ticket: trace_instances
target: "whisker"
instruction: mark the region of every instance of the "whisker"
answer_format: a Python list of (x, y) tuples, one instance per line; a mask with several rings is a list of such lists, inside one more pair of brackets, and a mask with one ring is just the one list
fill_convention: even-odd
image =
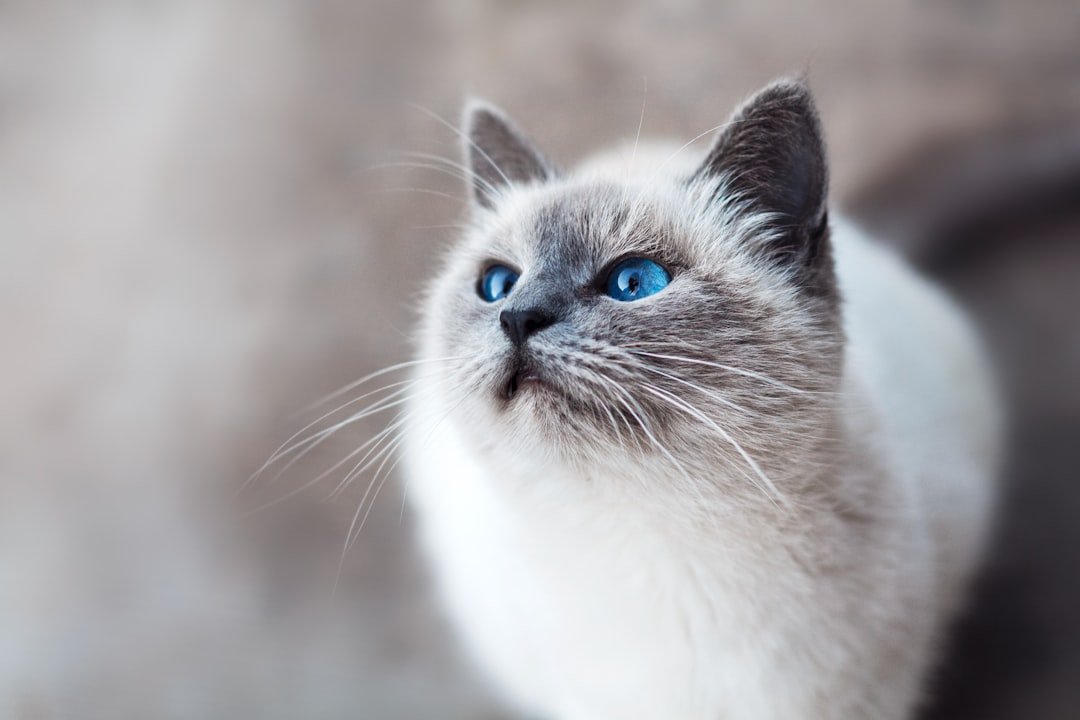
[[(283, 495), (244, 513), (246, 515), (264, 511), (293, 497), (318, 484), (365, 449), (371, 448), (346, 476), (344, 480), (328, 495), (328, 499), (335, 496), (347, 484), (351, 477), (356, 477), (381, 456), (381, 451), (369, 464), (364, 465), (365, 460), (374, 452), (388, 435), (403, 425), (410, 418), (410, 413), (399, 412), (394, 421), (385, 428), (318, 475)], [(418, 392), (394, 402), (392, 406), (398, 406), (419, 396)], [(280, 471), (283, 472), (308, 452), (313, 449), (314, 445), (307, 449)]]
[[(353, 534), (353, 527), (351, 522), (345, 547), (346, 551), (354, 546), (371, 511), (378, 495), (393, 469), (397, 463), (396, 459), (380, 480), (380, 474), (382, 474), (387, 462), (394, 457), (394, 453), (401, 445), (407, 431), (403, 430), (384, 448), (384, 456), (374, 473), (359, 503), (357, 513), (367, 504), (367, 508)], [(370, 502), (366, 502), (370, 494)]]
[(372, 403), (365, 409), (345, 420), (291, 445), (292, 441), (305, 432), (324, 420), (338, 413), (347, 407), (374, 394), (378, 394), (396, 386), (415, 384), (416, 380), (407, 380), (390, 384), (364, 394), (345, 403), (324, 414), (315, 420), (310, 422), (292, 435), (277, 448), (257, 471), (251, 475), (245, 483), (245, 487), (257, 480), (264, 472), (278, 460), (313, 440), (334, 432), (338, 429), (365, 416), (364, 413), (376, 409), (378, 405), (406, 392), (411, 388), (406, 387), (392, 393), (388, 396)]
[(647, 77), (643, 75), (643, 98), (637, 131), (632, 155), (631, 164), (635, 161), (644, 121), (647, 96)]
[(400, 193), (411, 192), (435, 196), (451, 200), (458, 203), (462, 200), (460, 197), (443, 192), (427, 188), (411, 187), (399, 187), (397, 188), (384, 188), (380, 189), (381, 192), (390, 193)]
[[(408, 392), (418, 383), (426, 378), (412, 378), (408, 380), (391, 383), (346, 402), (309, 423), (292, 435), (274, 451), (266, 461), (241, 486), (240, 491), (247, 489), (260, 478), (262, 474), (278, 460), (307, 445), (313, 443), (291, 461), (275, 475), (274, 480), (279, 478), (300, 459), (338, 430), (359, 420), (398, 404), (389, 402), (394, 398)], [(296, 438), (322, 421), (363, 399), (402, 385), (407, 386), (373, 402), (369, 406), (338, 423), (290, 445)], [(338, 395), (381, 375), (406, 365), (403, 363), (369, 375), (333, 394)]]
[(476, 143), (461, 130), (457, 127), (432, 111), (419, 105), (413, 104), (413, 108), (427, 115), (452, 131), (468, 144), (472, 148), (478, 152), (499, 174), (507, 186), (513, 185), (510, 179), (496, 162)]
[(407, 152), (405, 156), (414, 157), (439, 163), (448, 168), (455, 170), (459, 172), (459, 177), (466, 182), (476, 181), (482, 184), (485, 190), (494, 195), (499, 195), (499, 189), (484, 178), (474, 174), (470, 168), (461, 163), (436, 154), (420, 152)]
[(701, 499), (705, 501), (697, 485), (691, 478), (687, 470), (661, 442), (654, 435), (644, 417), (644, 411), (630, 393), (613, 381), (609, 385), (641, 411), (641, 415), (634, 411), (631, 407), (621, 400), (619, 401), (635, 419), (654, 447), (664, 455), (684, 477), (689, 487), (694, 489)]
[[(690, 412), (708, 424), (726, 441), (731, 444), (747, 464), (769, 489), (773, 495), (768, 494), (753, 478), (749, 478), (766, 496), (775, 506), (777, 497), (790, 510), (790, 503), (756, 462), (735, 438), (712, 418), (703, 413), (692, 403), (669, 392), (649, 383), (642, 384), (654, 394), (658, 392), (667, 396), (672, 402), (677, 403), (686, 411)], [(692, 389), (717, 402), (749, 415), (746, 409), (697, 384), (663, 371), (642, 362), (636, 366), (641, 369), (658, 374)]]
[(300, 411), (300, 415), (326, 403), (350, 391), (371, 380), (391, 372), (420, 365), (472, 359), (477, 355), (471, 354), (469, 355), (449, 356), (437, 358), (430, 358), (406, 361), (388, 366), (364, 376), (323, 397)]
[[(349, 550), (355, 543), (373, 506), (378, 493), (400, 459), (399, 457), (386, 473), (376, 489), (371, 501), (368, 505), (367, 511), (361, 516), (366, 498), (381, 470), (382, 464), (376, 472), (353, 516), (348, 529), (340, 558), (334, 586), (336, 591), (338, 585), (346, 556)], [(427, 443), (437, 427), (465, 401), (468, 396), (465, 392), (462, 396), (432, 428), (422, 442), (422, 446)], [(395, 441), (403, 439), (405, 432), (401, 432)]]
[[(680, 147), (665, 160), (659, 167), (654, 175), (654, 179), (666, 165), (689, 147), (705, 136), (710, 134), (747, 121), (747, 119), (735, 118), (719, 124), (700, 133)], [(762, 108), (772, 105), (779, 105), (779, 103), (763, 103)]]
[(350, 459), (361, 452), (373, 442), (382, 437), (384, 433), (380, 433), (323, 472), (283, 495), (244, 513), (248, 515), (267, 510), (295, 496), (316, 485), (343, 465)]
[[(327, 497), (328, 500), (337, 496), (357, 478), (388, 452), (392, 452), (393, 448), (403, 436), (404, 431), (401, 432), (382, 449), (377, 448), (388, 435), (406, 424), (412, 416), (414, 412), (404, 412), (398, 414), (389, 426), (382, 431), (378, 435), (367, 442), (365, 446), (378, 439), (376, 443), (346, 475)], [(444, 378), (437, 386), (424, 388), (412, 397), (419, 397), (422, 393), (436, 390), (450, 378)], [(350, 457), (356, 456), (357, 452), (353, 452)], [(374, 457), (370, 456), (378, 450)]]
[[(356, 413), (331, 427), (317, 433), (310, 438), (296, 445), (299, 446), (306, 442), (312, 443), (298, 454), (276, 473), (271, 482), (276, 481), (290, 468), (328, 439), (340, 429), (365, 418), (405, 404), (418, 397), (425, 389), (410, 393), (420, 381), (412, 380), (409, 387), (396, 392), (394, 396), (404, 393), (409, 393), (396, 399), (385, 398), (367, 409)], [(435, 382), (438, 386), (446, 382), (447, 377)]]
[(681, 356), (637, 350), (627, 347), (627, 352), (638, 355), (712, 367), (736, 374), (759, 380), (796, 394), (820, 394), (812, 391), (795, 387), (764, 374), (716, 362)]
[[(381, 445), (387, 437), (401, 429), (410, 419), (412, 413), (404, 412), (397, 415), (392, 423), (357, 450), (370, 446), (369, 450), (363, 456), (338, 483), (332, 491), (327, 495), (326, 500), (331, 500), (339, 496), (349, 485), (383, 457), (393, 445), (396, 435), (385, 446)], [(359, 452), (355, 451), (349, 455), (353, 457)]]
[(459, 172), (451, 168), (434, 163), (394, 161), (394, 162), (379, 163), (369, 167), (373, 170), (407, 169), (426, 170), (441, 173), (462, 181), (467, 182), (471, 179), (464, 176)]
[(452, 223), (448, 224), (413, 225), (407, 226), (412, 230), (446, 230), (450, 229), (462, 231), (469, 230), (471, 226), (463, 223)]
[(665, 399), (672, 405), (708, 424), (712, 428), (725, 440), (731, 444), (751, 468), (768, 487), (773, 496), (748, 476), (751, 481), (765, 496), (768, 500), (778, 507), (776, 499), (780, 499), (789, 510), (790, 504), (759, 466), (733, 437), (713, 420), (689, 403), (670, 393), (645, 382), (643, 388), (658, 397)]
[(497, 196), (500, 191), (488, 181), (482, 177), (474, 174), (467, 168), (461, 164), (452, 162), (440, 156), (426, 153), (405, 153), (409, 156), (429, 160), (428, 162), (406, 161), (397, 161), (380, 163), (369, 166), (371, 170), (408, 169), (427, 170), (447, 175), (461, 181), (467, 185), (474, 182), (480, 184), (490, 195)]
[[(443, 424), (450, 415), (452, 413), (465, 402), (469, 395), (463, 392), (459, 401), (452, 407), (446, 411), (445, 415), (436, 422), (426, 436), (420, 441), (420, 447), (418, 452), (422, 452), (428, 445), (439, 426)], [(397, 517), (397, 524), (401, 525), (402, 520), (405, 518), (405, 503), (408, 498), (408, 477), (406, 477), (402, 487), (402, 506), (401, 511)], [(362, 519), (360, 526), (364, 528), (364, 523)]]
[[(596, 386), (604, 387), (603, 382), (605, 378), (599, 373), (584, 364), (567, 364), (566, 370), (582, 381), (586, 387), (582, 388), (588, 392), (593, 404), (601, 408), (608, 417), (621, 448), (626, 449), (622, 439), (622, 435), (614, 416), (605, 397), (595, 390)], [(634, 436), (633, 429), (624, 415), (621, 411), (619, 415), (631, 436)], [(635, 443), (640, 451), (642, 445), (636, 437)]]
[(634, 367), (642, 370), (654, 373), (703, 393), (715, 401), (728, 407), (746, 416), (750, 416), (753, 414), (745, 408), (717, 394), (710, 392), (698, 385), (684, 379), (643, 363), (640, 363)]

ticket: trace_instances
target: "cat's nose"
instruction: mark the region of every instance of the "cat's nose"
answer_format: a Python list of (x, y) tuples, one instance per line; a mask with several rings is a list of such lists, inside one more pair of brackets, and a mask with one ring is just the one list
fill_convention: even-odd
[(507, 336), (516, 347), (521, 347), (530, 335), (554, 323), (556, 317), (547, 311), (537, 308), (522, 310), (503, 310), (499, 316), (500, 325)]

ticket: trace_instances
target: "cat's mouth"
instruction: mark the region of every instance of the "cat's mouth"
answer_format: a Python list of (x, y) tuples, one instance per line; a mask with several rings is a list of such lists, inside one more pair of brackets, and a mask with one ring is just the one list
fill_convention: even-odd
[(527, 356), (517, 355), (511, 358), (505, 367), (505, 373), (497, 385), (495, 394), (502, 410), (508, 410), (516, 405), (539, 412), (554, 411), (565, 421), (571, 415), (592, 415), (598, 417), (604, 411), (583, 402), (574, 395), (572, 387), (567, 387), (556, 374)]
[(504, 400), (509, 401), (521, 393), (540, 389), (548, 386), (540, 372), (530, 363), (520, 358), (515, 360), (511, 363), (507, 378), (502, 382), (500, 393)]

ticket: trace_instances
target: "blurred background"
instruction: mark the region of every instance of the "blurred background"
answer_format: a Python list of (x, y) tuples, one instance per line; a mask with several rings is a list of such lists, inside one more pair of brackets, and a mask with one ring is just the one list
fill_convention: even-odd
[(338, 575), (341, 548), (367, 479), (325, 503), (335, 479), (254, 516), (243, 511), (298, 488), (384, 426), (386, 415), (344, 430), (276, 480), (269, 474), (250, 492), (237, 490), (283, 440), (318, 415), (297, 410), (367, 372), (409, 358), (415, 299), (464, 211), (462, 182), (420, 167), (382, 167), (417, 151), (458, 159), (455, 134), (412, 103), (455, 122), (466, 93), (483, 95), (505, 108), (553, 157), (567, 164), (594, 147), (634, 135), (644, 102), (644, 134), (689, 139), (724, 120), (737, 102), (776, 75), (807, 71), (818, 97), (831, 153), (834, 201), (879, 229), (972, 309), (988, 339), (1007, 390), (1013, 436), (1006, 497), (993, 557), (932, 692), (927, 718), (1075, 718), (1080, 701), (1080, 322), (1079, 188), (1080, 10), (1075, 1), (812, 3), (673, 1), (658, 3), (413, 0), (398, 2), (194, 0), (0, 1), (0, 718), (503, 718), (457, 655), (415, 554), (399, 483), (387, 484)]

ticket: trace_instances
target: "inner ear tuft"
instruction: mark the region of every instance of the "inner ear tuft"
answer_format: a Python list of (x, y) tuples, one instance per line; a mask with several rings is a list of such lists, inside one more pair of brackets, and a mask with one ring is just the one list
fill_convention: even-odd
[(554, 168), (502, 111), (482, 101), (470, 101), (465, 110), (466, 144), (465, 153), (472, 180), (472, 195), (476, 203), (489, 209), (494, 207), (498, 199), (498, 195), (512, 185), (546, 181), (555, 175)]
[(827, 228), (826, 200), (828, 184), (826, 158), (820, 123), (810, 90), (803, 82), (796, 80), (781, 80), (770, 85), (746, 102), (737, 110), (718, 137), (702, 165), (694, 175), (694, 180), (723, 182), (725, 191), (744, 197), (756, 210), (769, 213), (775, 217), (775, 227), (782, 231), (771, 253), (786, 262), (807, 261), (820, 256), (814, 245), (825, 240)]

